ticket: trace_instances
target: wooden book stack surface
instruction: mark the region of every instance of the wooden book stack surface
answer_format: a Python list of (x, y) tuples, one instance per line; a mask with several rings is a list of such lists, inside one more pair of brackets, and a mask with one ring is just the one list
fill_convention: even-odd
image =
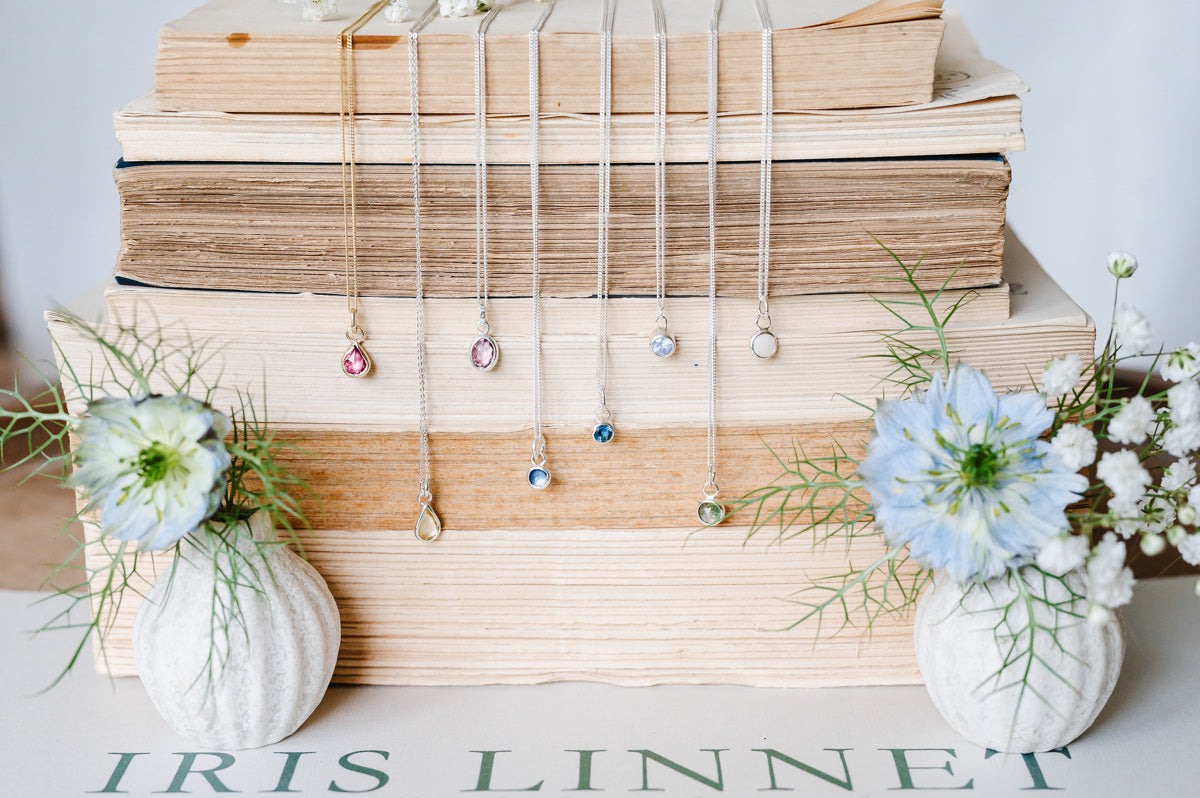
[[(868, 640), (853, 632), (812, 645), (811, 638), (779, 632), (801, 609), (784, 601), (795, 589), (878, 552), (792, 540), (779, 545), (767, 531), (747, 541), (745, 517), (700, 532), (693, 512), (704, 469), (704, 363), (683, 353), (658, 369), (639, 334), (613, 336), (611, 377), (622, 438), (599, 452), (587, 435), (593, 400), (586, 300), (559, 299), (548, 304), (546, 422), (556, 481), (553, 489), (533, 494), (523, 483), (530, 431), (528, 319), (500, 302), (493, 322), (508, 329), (503, 363), (486, 376), (469, 369), (456, 313), (470, 318), (468, 302), (428, 299), (434, 489), (447, 532), (436, 545), (419, 544), (407, 529), (416, 508), (417, 442), (411, 299), (371, 298), (363, 309), (381, 321), (376, 377), (351, 382), (338, 373), (340, 305), (324, 298), (115, 288), (107, 294), (108, 315), (183, 344), (184, 333), (215, 348), (205, 376), (223, 375), (218, 404), (230, 402), (237, 387), (262, 398), (279, 433), (308, 453), (293, 463), (324, 499), (305, 542), (309, 557), (330, 583), (347, 622), (337, 679), (352, 682), (419, 684), (525, 682), (582, 678), (628, 683), (693, 682), (811, 685), (915, 682), (908, 620), (883, 619)], [(884, 312), (866, 296), (799, 297), (809, 312), (790, 307), (780, 355), (768, 363), (753, 362), (734, 319), (753, 303), (721, 301), (718, 451), (729, 498), (777, 478), (794, 445), (816, 455), (833, 444), (859, 448), (869, 433), (853, 400), (870, 401), (886, 368), (868, 357), (883, 351)], [(1012, 292), (990, 289), (964, 311), (950, 338), (955, 351), (986, 370), (1000, 389), (1026, 385), (1027, 370), (1056, 355), (1091, 352), (1092, 323), (1035, 264), (1018, 242), (1009, 241), (1006, 276)], [(51, 313), (50, 330), (68, 361), (85, 369), (98, 356), (85, 337)], [(135, 606), (128, 606), (110, 647), (108, 665), (118, 674), (132, 671), (124, 636)], [(614, 325), (653, 308), (640, 301), (614, 309)], [(702, 324), (702, 308), (681, 311), (683, 329)]]
[[(877, 538), (827, 546), (750, 531), (745, 515), (699, 530), (695, 507), (704, 481), (709, 393), (707, 27), (711, 4), (667, 0), (666, 303), (678, 354), (656, 359), (646, 345), (656, 317), (652, 5), (618, 1), (613, 40), (613, 153), (606, 400), (620, 432), (601, 448), (590, 437), (596, 403), (598, 167), (601, 148), (599, 2), (558, 0), (537, 42), (540, 49), (542, 426), (555, 481), (543, 492), (527, 486), (534, 389), (528, 31), (545, 4), (513, 0), (496, 16), (486, 38), (490, 328), (503, 353), (495, 370), (480, 374), (467, 359), (477, 322), (473, 37), (479, 18), (434, 21), (419, 36), (425, 373), (433, 494), (446, 532), (434, 545), (413, 538), (421, 450), (407, 33), (423, 5), (402, 25), (375, 18), (354, 36), (358, 284), (374, 372), (361, 381), (344, 377), (347, 271), (338, 32), (370, 5), (366, 0), (344, 0), (335, 19), (303, 24), (297, 7), (272, 0), (214, 0), (162, 30), (154, 91), (115, 115), (126, 161), (115, 172), (122, 203), (121, 284), (106, 291), (102, 330), (129, 324), (169, 349), (207, 347), (201, 378), (219, 382), (218, 408), (248, 394), (292, 450), (288, 461), (316, 492), (304, 548), (337, 597), (344, 621), (339, 681), (399, 684), (527, 683), (561, 679), (809, 685), (916, 682), (908, 619), (881, 618), (868, 638), (851, 632), (823, 640), (781, 631), (803, 614), (794, 591), (879, 554)], [(860, 451), (869, 434), (865, 410), (886, 385), (885, 336), (899, 324), (869, 291), (904, 302), (904, 283), (876, 236), (917, 269), (922, 286), (948, 286), (937, 305), (964, 302), (948, 334), (954, 354), (986, 370), (999, 390), (1020, 387), (1049, 357), (1092, 351), (1093, 325), (1003, 229), (1010, 172), (1002, 154), (1021, 147), (1019, 77), (981, 58), (959, 22), (941, 19), (941, 0), (772, 0), (775, 134), (770, 223), (770, 307), (779, 354), (761, 361), (747, 347), (757, 313), (762, 27), (752, 0), (725, 1), (719, 27), (716, 224), (716, 454), (724, 502), (780, 477), (795, 452)], [(99, 374), (97, 348), (59, 313), (47, 319), (62, 356), (76, 369)], [(137, 601), (124, 604), (102, 666), (118, 675), (134, 671), (127, 637)]]

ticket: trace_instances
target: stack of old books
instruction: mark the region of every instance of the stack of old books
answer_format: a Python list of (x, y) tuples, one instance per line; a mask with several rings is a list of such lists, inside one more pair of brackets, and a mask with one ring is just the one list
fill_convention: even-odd
[[(918, 679), (904, 619), (881, 619), (868, 639), (852, 632), (814, 643), (804, 632), (782, 632), (803, 610), (785, 599), (814, 579), (876, 555), (868, 544), (821, 546), (763, 531), (747, 540), (749, 517), (701, 529), (695, 509), (707, 476), (708, 353), (708, 10), (689, 0), (664, 0), (666, 53), (665, 305), (679, 350), (673, 358), (656, 358), (646, 345), (656, 324), (654, 20), (652, 0), (616, 2), (612, 36), (611, 240), (606, 398), (619, 434), (602, 447), (591, 436), (596, 405), (598, 163), (601, 158), (601, 3), (558, 0), (540, 32), (540, 221), (542, 420), (554, 482), (542, 491), (526, 482), (534, 417), (528, 32), (547, 6), (534, 0), (508, 0), (486, 32), (488, 323), (504, 356), (484, 373), (467, 356), (478, 323), (473, 39), (481, 17), (433, 20), (420, 34), (421, 223), (431, 485), (445, 533), (433, 544), (415, 540), (420, 451), (407, 32), (423, 9), (398, 24), (378, 14), (354, 33), (358, 293), (374, 371), (352, 380), (340, 368), (348, 319), (343, 130), (346, 79), (337, 36), (371, 4), (344, 0), (333, 18), (313, 24), (280, 0), (215, 0), (162, 29), (154, 90), (116, 113), (123, 245), (105, 302), (109, 318), (211, 343), (226, 404), (241, 390), (263, 405), (272, 425), (303, 452), (294, 464), (320, 497), (305, 550), (340, 602), (344, 636), (337, 679), (350, 682), (434, 684), (596, 679), (629, 684), (692, 682), (813, 685), (911, 682)], [(883, 337), (900, 323), (872, 297), (904, 290), (887, 245), (931, 289), (946, 285), (941, 307), (971, 296), (953, 320), (951, 347), (1005, 388), (1023, 385), (1051, 356), (1092, 352), (1092, 323), (1004, 230), (1009, 167), (1002, 153), (1023, 147), (1018, 77), (981, 57), (958, 19), (943, 19), (940, 2), (839, 0), (768, 4), (774, 36), (769, 292), (777, 355), (761, 360), (750, 351), (759, 287), (762, 28), (754, 0), (726, 0), (719, 21), (716, 225), (716, 469), (726, 502), (779, 477), (777, 453), (861, 446), (869, 433), (862, 420), (888, 370)], [(52, 314), (51, 327), (67, 359), (87, 359), (89, 345)], [(119, 674), (134, 669), (118, 629), (110, 641), (107, 664)]]

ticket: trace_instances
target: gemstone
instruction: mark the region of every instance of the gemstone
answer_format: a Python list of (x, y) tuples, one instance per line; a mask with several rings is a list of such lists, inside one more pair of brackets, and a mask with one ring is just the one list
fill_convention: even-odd
[(615, 434), (615, 427), (610, 423), (598, 423), (592, 430), (592, 436), (595, 442), (602, 444), (609, 443), (613, 438)]
[(498, 363), (499, 350), (495, 340), (488, 336), (480, 336), (473, 342), (470, 352), (471, 361), (473, 366), (480, 371), (489, 371)]
[(441, 536), (442, 528), (440, 520), (430, 505), (424, 504), (414, 527), (415, 536), (421, 541), (432, 542)]
[(544, 489), (549, 485), (551, 479), (549, 470), (545, 466), (540, 467), (536, 466), (529, 469), (527, 477), (530, 486), (536, 489)]
[(713, 500), (705, 500), (700, 503), (697, 509), (697, 516), (700, 522), (706, 526), (713, 526), (720, 523), (723, 519), (725, 515), (725, 509), (721, 504)]
[(752, 337), (750, 343), (750, 349), (755, 356), (761, 359), (769, 359), (775, 356), (778, 348), (778, 343), (776, 337), (770, 332), (765, 330), (761, 330)]
[(344, 355), (342, 363), (342, 370), (349, 377), (362, 377), (367, 375), (371, 368), (371, 361), (364, 348), (359, 344), (353, 344)]
[(665, 358), (673, 355), (676, 350), (676, 340), (669, 334), (664, 332), (654, 335), (650, 341), (650, 350), (656, 356)]

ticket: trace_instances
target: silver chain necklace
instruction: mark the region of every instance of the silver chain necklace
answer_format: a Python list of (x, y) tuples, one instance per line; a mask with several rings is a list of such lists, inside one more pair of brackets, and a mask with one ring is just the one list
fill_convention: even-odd
[(717, 336), (716, 317), (716, 159), (718, 98), (717, 94), (718, 72), (718, 34), (721, 0), (715, 0), (708, 31), (708, 179), (709, 253), (709, 291), (708, 394), (707, 436), (707, 480), (702, 488), (703, 497), (697, 508), (697, 518), (704, 526), (712, 526), (720, 523), (725, 517), (725, 508), (717, 499), (719, 491), (716, 468), (716, 340)]
[(544, 489), (550, 484), (551, 474), (545, 454), (546, 442), (542, 428), (542, 373), (539, 238), (540, 179), (540, 107), (539, 40), (540, 33), (555, 4), (555, 0), (549, 0), (528, 34), (530, 149), (530, 164), (532, 235), (531, 249), (532, 269), (532, 307), (533, 327), (532, 334), (534, 423), (531, 462), (527, 475), (528, 484), (535, 489)]
[(601, 155), (599, 171), (597, 280), (598, 337), (596, 373), (598, 400), (592, 437), (596, 443), (607, 444), (613, 440), (616, 431), (606, 401), (608, 354), (609, 232), (611, 191), (611, 111), (612, 91), (611, 82), (612, 34), (615, 5), (614, 0), (604, 0), (602, 18), (601, 43)]
[(655, 156), (655, 275), (657, 310), (654, 333), (650, 336), (649, 349), (656, 356), (664, 358), (674, 355), (677, 350), (677, 341), (670, 331), (666, 315), (666, 274), (665, 233), (666, 224), (665, 175), (667, 83), (667, 43), (665, 15), (661, 0), (652, 0), (655, 31), (654, 42), (654, 120)]
[(426, 390), (426, 341), (423, 298), (423, 272), (421, 234), (421, 212), (419, 100), (418, 34), (433, 18), (438, 5), (434, 2), (408, 32), (408, 62), (411, 142), (412, 152), (411, 162), (413, 206), (415, 281), (416, 351), (419, 409), (419, 492), (418, 499), (421, 508), (413, 527), (415, 536), (422, 541), (429, 542), (436, 540), (442, 533), (441, 521), (433, 509), (433, 498), (430, 488), (431, 471)]
[(486, 372), (494, 368), (499, 361), (500, 349), (491, 332), (487, 317), (488, 295), (488, 235), (486, 125), (487, 92), (485, 39), (487, 30), (502, 7), (496, 4), (481, 20), (474, 35), (474, 79), (475, 101), (474, 109), (476, 145), (475, 177), (476, 185), (476, 283), (479, 318), (476, 328), (476, 335), (469, 350), (470, 362), (475, 369)]
[(772, 122), (773, 118), (773, 77), (772, 26), (765, 0), (755, 0), (762, 28), (761, 41), (761, 139), (759, 217), (756, 332), (750, 338), (750, 350), (757, 358), (766, 359), (774, 357), (778, 349), (777, 337), (770, 331), (771, 321), (768, 300), (772, 166), (773, 154)]

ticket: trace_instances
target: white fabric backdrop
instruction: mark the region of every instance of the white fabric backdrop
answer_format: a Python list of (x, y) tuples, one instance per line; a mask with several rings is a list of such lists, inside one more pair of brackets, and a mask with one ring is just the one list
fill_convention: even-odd
[[(1024, 100), (1028, 151), (1013, 156), (1014, 181), (1009, 208), (1011, 222), (1045, 266), (1105, 328), (1111, 287), (1102, 268), (1107, 251), (1116, 247), (1137, 253), (1144, 267), (1125, 296), (1148, 312), (1169, 346), (1200, 338), (1195, 302), (1200, 293), (1200, 274), (1193, 251), (1200, 208), (1200, 50), (1193, 39), (1200, 26), (1200, 5), (1184, 2), (1130, 3), (1113, 0), (951, 0), (963, 13), (987, 55), (1019, 71), (1033, 90)], [(21, 351), (43, 358), (50, 350), (40, 316), (46, 305), (65, 300), (104, 277), (114, 262), (118, 239), (117, 197), (109, 173), (118, 153), (110, 124), (110, 112), (151, 85), (157, 26), (182, 14), (200, 0), (123, 0), (117, 3), (81, 2), (48, 6), (36, 0), (0, 0), (0, 109), (0, 291)]]

